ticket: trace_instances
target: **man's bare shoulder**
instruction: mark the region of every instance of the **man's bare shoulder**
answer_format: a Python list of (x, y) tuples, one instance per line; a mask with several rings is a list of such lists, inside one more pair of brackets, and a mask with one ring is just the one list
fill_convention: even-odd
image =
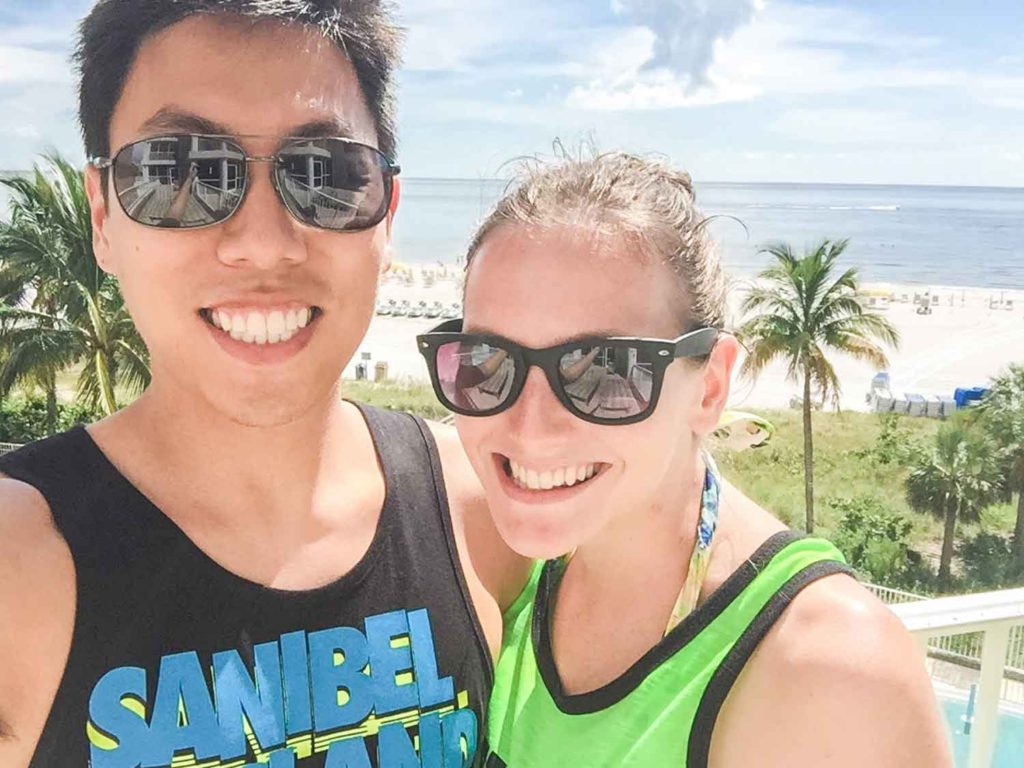
[(73, 563), (68, 547), (54, 525), (49, 507), (40, 493), (29, 485), (0, 475), (0, 615), (3, 619), (4, 631), (0, 633), (0, 659), (4, 660), (0, 683), (0, 765), (15, 765), (27, 763), (60, 678), (70, 645), (75, 606), (75, 580)]
[(827, 765), (842, 768), (863, 766), (940, 768), (950, 764), (946, 737), (932, 688), (917, 646), (895, 615), (850, 577), (836, 574), (809, 585), (797, 596), (752, 656), (724, 705), (712, 742), (712, 765), (719, 768), (750, 764), (749, 744), (757, 744), (757, 764), (769, 768), (794, 765)]
[(495, 527), (488, 510), (486, 498), (480, 482), (467, 457), (454, 427), (429, 421), (429, 426), (438, 446), (453, 523), (461, 532), (474, 569), (488, 591), (495, 599), (502, 610), (512, 603), (521, 591), (529, 575), (530, 561), (514, 553), (502, 540)]

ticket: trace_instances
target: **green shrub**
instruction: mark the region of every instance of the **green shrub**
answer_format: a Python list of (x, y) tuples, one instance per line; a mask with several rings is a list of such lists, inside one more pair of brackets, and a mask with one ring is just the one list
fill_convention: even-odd
[(873, 445), (854, 451), (856, 458), (866, 458), (878, 465), (902, 465), (908, 463), (922, 448), (921, 442), (912, 435), (903, 416), (895, 413), (883, 413), (878, 416), (880, 431)]
[[(13, 443), (27, 443), (48, 436), (46, 401), (41, 397), (0, 400), (0, 442)], [(58, 404), (58, 414), (56, 432), (64, 431), (78, 424), (88, 424), (101, 418), (101, 414), (78, 404)]]
[(851, 565), (867, 580), (879, 585), (897, 588), (919, 587), (923, 576), (920, 555), (909, 547), (913, 525), (911, 521), (886, 509), (883, 501), (874, 496), (862, 495), (851, 498), (834, 497), (827, 500), (826, 504), (842, 516), (832, 540), (844, 554)]
[(988, 532), (982, 532), (961, 542), (956, 549), (962, 561), (965, 585), (972, 589), (994, 589), (1020, 585), (1024, 580), (1016, 574), (1013, 554), (1012, 537)]

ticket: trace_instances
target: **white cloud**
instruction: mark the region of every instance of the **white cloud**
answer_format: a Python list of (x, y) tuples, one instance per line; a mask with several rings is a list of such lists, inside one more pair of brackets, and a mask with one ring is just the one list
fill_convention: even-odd
[[(660, 60), (655, 52), (665, 39), (664, 35), (656, 37), (646, 58), (638, 62), (636, 30), (621, 31), (620, 43), (610, 49), (621, 53), (614, 75), (601, 71), (576, 86), (569, 98), (570, 105), (586, 109), (662, 109), (746, 101), (763, 96), (838, 93), (870, 88), (915, 88), (965, 84), (971, 79), (962, 72), (903, 63), (909, 53), (928, 50), (939, 42), (934, 38), (895, 35), (877, 28), (868, 18), (851, 9), (794, 5), (782, 2), (769, 4), (759, 13), (743, 18), (732, 2), (734, 25), (727, 36), (711, 31), (703, 40), (712, 46), (689, 63), (705, 62), (699, 76), (672, 68), (652, 69), (650, 62)], [(893, 63), (882, 67), (868, 62), (890, 59)], [(880, 55), (863, 57), (864, 48)], [(754, 3), (740, 3), (754, 9)]]
[(61, 83), (70, 82), (73, 78), (71, 68), (65, 54), (39, 50), (22, 45), (0, 44), (0, 83)]
[(0, 28), (0, 45), (15, 45), (25, 47), (41, 47), (46, 46), (64, 49), (68, 47), (74, 33), (72, 27), (59, 25), (44, 26), (36, 25), (25, 25)]
[(786, 111), (768, 125), (772, 130), (803, 143), (833, 146), (869, 145), (875, 147), (883, 147), (903, 144), (909, 141), (921, 146), (934, 140), (938, 127), (934, 122), (916, 119), (909, 114), (880, 110), (849, 108), (799, 108)]
[(758, 95), (758, 91), (741, 83), (732, 83), (721, 85), (713, 81), (695, 90), (690, 90), (669, 73), (663, 71), (649, 73), (640, 79), (627, 75), (609, 80), (596, 79), (587, 84), (575, 87), (568, 96), (568, 106), (589, 110), (643, 110), (706, 106), (750, 99)]
[(732, 36), (736, 31), (748, 23), (763, 6), (761, 0), (653, 0), (613, 0), (613, 10), (652, 31), (656, 39), (650, 57), (644, 64), (645, 71), (663, 69), (677, 77), (681, 88), (688, 93), (710, 84), (707, 71), (713, 62), (716, 44)]

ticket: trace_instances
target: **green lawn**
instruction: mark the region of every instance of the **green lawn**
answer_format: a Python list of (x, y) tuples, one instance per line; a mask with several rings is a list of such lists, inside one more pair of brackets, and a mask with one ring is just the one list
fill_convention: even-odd
[[(834, 533), (843, 513), (831, 503), (841, 499), (873, 498), (885, 509), (912, 521), (911, 544), (935, 570), (941, 546), (942, 524), (930, 515), (912, 511), (905, 500), (904, 481), (909, 471), (904, 453), (914, 445), (930, 447), (941, 422), (924, 418), (892, 417), (888, 429), (880, 416), (856, 412), (832, 413), (814, 413), (816, 534), (829, 537)], [(770, 419), (777, 428), (771, 443), (763, 448), (735, 452), (719, 449), (715, 453), (724, 475), (741, 490), (792, 527), (804, 527), (803, 442), (801, 414), (797, 411), (762, 411), (758, 413)], [(380, 406), (412, 411), (434, 420), (448, 415), (426, 384), (407, 382), (345, 382), (344, 396)], [(958, 541), (982, 530), (1003, 534), (1012, 532), (1016, 507), (1007, 502), (986, 510), (979, 523), (958, 524)]]
[[(936, 420), (892, 416), (886, 428), (883, 418), (869, 413), (814, 413), (816, 533), (829, 538), (835, 531), (842, 514), (833, 503), (840, 499), (876, 499), (879, 507), (912, 521), (911, 546), (933, 564), (937, 563), (942, 533), (941, 523), (930, 515), (911, 511), (905, 499), (904, 482), (908, 472), (905, 450), (913, 445), (930, 446), (940, 423)], [(714, 451), (724, 475), (746, 494), (795, 529), (804, 527), (803, 446), (801, 414), (797, 411), (762, 411), (758, 412), (775, 423), (776, 432), (769, 446), (736, 452), (721, 449)], [(381, 407), (412, 412), (437, 421), (448, 416), (428, 384), (410, 381), (389, 381), (381, 384), (346, 380), (341, 389), (345, 397)], [(1009, 502), (987, 509), (978, 523), (960, 523), (957, 533), (959, 541), (982, 530), (1006, 535), (1012, 532), (1016, 507)], [(71, 400), (78, 372), (69, 372), (59, 378), (62, 399)]]

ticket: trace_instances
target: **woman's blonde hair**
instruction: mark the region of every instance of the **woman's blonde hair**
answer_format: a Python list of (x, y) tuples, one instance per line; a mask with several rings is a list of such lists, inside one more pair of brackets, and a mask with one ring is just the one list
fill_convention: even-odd
[(494, 230), (506, 224), (545, 228), (562, 226), (585, 227), (587, 232), (633, 242), (645, 256), (667, 264), (679, 277), (685, 324), (691, 326), (724, 327), (726, 310), (726, 282), (714, 242), (707, 233), (707, 221), (696, 206), (691, 177), (686, 172), (672, 168), (666, 161), (620, 152), (571, 157), (563, 155), (549, 162), (534, 159), (522, 162), (505, 195), (501, 198), (473, 236), (466, 256), (467, 274), (477, 250)]

